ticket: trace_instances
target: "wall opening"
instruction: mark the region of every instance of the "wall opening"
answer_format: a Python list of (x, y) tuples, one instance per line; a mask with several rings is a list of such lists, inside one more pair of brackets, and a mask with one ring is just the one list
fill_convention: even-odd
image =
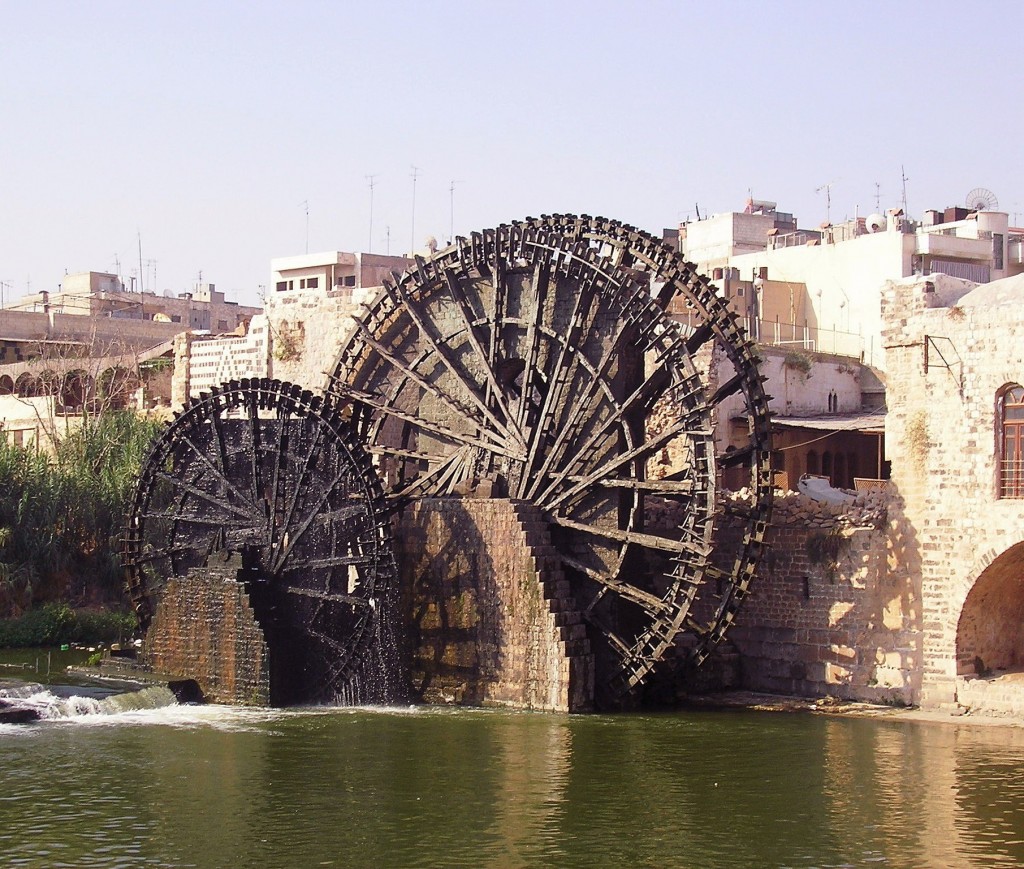
[(957, 627), (957, 673), (961, 676), (992, 676), (1009, 671), (1024, 671), (1024, 541), (1014, 545), (1001, 554), (980, 574), (965, 601)]

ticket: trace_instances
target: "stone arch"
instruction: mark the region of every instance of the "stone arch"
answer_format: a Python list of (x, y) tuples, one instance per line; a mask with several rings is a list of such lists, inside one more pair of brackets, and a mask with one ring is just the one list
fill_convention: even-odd
[(135, 391), (139, 384), (137, 376), (127, 368), (120, 366), (114, 366), (103, 371), (96, 384), (96, 392), (99, 398), (111, 409), (124, 409), (130, 405)]
[(40, 394), (41, 390), (41, 385), (38, 377), (29, 372), (23, 372), (15, 382), (15, 393), (20, 397), (34, 397)]
[(79, 369), (65, 372), (60, 385), (60, 405), (70, 410), (80, 410), (90, 395), (92, 386), (91, 377), (86, 371)]
[(0, 395), (11, 395), (14, 391), (14, 380), (8, 375), (2, 375), (0, 378)]
[(966, 592), (956, 628), (956, 673), (961, 676), (984, 675), (994, 671), (1024, 669), (1024, 542), (1018, 542), (993, 557), (987, 557), (987, 565), (976, 574), (977, 578)]
[(820, 474), (820, 467), (819, 456), (816, 450), (811, 449), (806, 453), (806, 473), (816, 475)]

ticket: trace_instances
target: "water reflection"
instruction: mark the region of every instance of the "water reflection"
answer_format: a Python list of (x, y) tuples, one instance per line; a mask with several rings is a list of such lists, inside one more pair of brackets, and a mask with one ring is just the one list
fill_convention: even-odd
[(580, 717), (437, 710), (264, 712), (170, 708), (111, 719), (104, 727), (62, 722), (0, 729), (0, 848), (8, 865), (161, 866), (623, 866), (1016, 866), (1024, 864), (1024, 795), (1019, 773), (1024, 756), (1024, 730), (792, 715), (713, 713), (646, 716)]

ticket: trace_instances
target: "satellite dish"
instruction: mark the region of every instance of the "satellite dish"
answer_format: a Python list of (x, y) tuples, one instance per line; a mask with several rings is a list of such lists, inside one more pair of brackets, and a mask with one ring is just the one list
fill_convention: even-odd
[(872, 213), (866, 220), (866, 227), (869, 233), (876, 233), (885, 230), (887, 226), (887, 220), (882, 214), (876, 213)]
[(984, 188), (975, 188), (967, 194), (966, 201), (966, 207), (971, 210), (976, 211), (992, 211), (998, 208), (998, 200), (993, 192)]

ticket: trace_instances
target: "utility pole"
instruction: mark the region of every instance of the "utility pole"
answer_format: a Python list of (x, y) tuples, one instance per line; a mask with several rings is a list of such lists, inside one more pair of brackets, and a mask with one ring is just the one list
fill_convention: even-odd
[(372, 254), (373, 222), (373, 213), (374, 195), (375, 179), (378, 175), (373, 174), (365, 176), (368, 181), (370, 194), (369, 205), (369, 239), (367, 252)]
[(907, 201), (906, 182), (909, 180), (905, 174), (905, 168), (901, 163), (902, 198), (903, 219), (909, 219), (907, 208)]
[(450, 183), (449, 193), (450, 191), (450, 223), (449, 244), (454, 243), (454, 191), (456, 183), (461, 183), (461, 181), (452, 180)]
[(417, 180), (419, 169), (414, 164), (412, 167), (412, 203), (411, 226), (411, 232), (410, 255), (415, 251), (415, 218), (416, 190)]

